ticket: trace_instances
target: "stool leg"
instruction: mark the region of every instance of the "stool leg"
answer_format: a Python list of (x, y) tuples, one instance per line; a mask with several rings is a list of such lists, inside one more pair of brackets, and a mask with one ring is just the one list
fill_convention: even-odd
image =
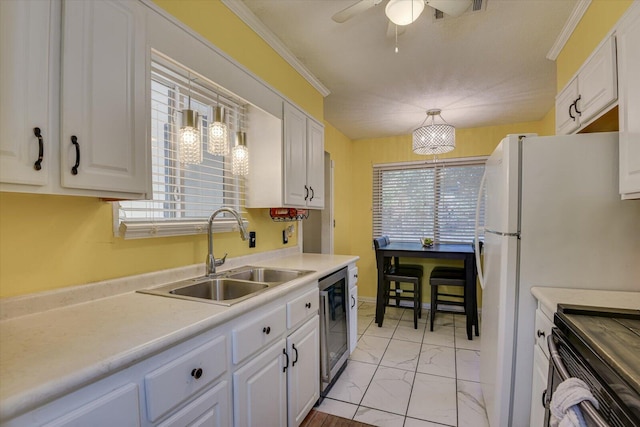
[(396, 290), (395, 294), (396, 298), (396, 307), (399, 307), (400, 305), (400, 298), (399, 300), (400, 293), (399, 295), (398, 291), (400, 288), (400, 284), (399, 282), (395, 282), (396, 284)]
[(422, 318), (421, 313), (422, 293), (422, 284), (421, 279), (418, 284), (418, 317), (421, 318)]
[(414, 329), (417, 329), (418, 317), (419, 305), (420, 307), (419, 300), (419, 292), (418, 288), (419, 284), (417, 281), (414, 285), (414, 294), (413, 292), (414, 298), (414, 306), (413, 310), (414, 318)]
[(430, 319), (430, 331), (434, 331), (434, 325), (435, 313), (437, 309), (437, 300), (438, 286), (436, 285), (432, 285), (431, 288), (431, 298)]

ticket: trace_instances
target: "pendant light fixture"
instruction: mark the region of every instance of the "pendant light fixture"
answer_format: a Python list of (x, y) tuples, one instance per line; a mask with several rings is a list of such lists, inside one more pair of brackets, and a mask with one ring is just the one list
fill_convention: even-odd
[(385, 8), (385, 13), (389, 20), (395, 24), (400, 26), (412, 24), (421, 14), (425, 8), (424, 0), (389, 0)]
[(239, 131), (236, 134), (236, 144), (232, 151), (232, 174), (240, 176), (247, 176), (249, 172), (249, 157), (248, 149), (246, 145), (246, 133)]
[(199, 116), (197, 112), (191, 109), (191, 79), (189, 74), (188, 108), (182, 110), (182, 122), (179, 135), (178, 154), (179, 159), (182, 164), (200, 164), (203, 160), (201, 137), (199, 127)]
[(222, 106), (219, 103), (215, 108), (214, 120), (210, 127), (209, 131), (208, 152), (211, 154), (219, 156), (225, 156), (229, 154), (228, 128), (225, 119), (225, 112)]
[[(427, 111), (427, 116), (420, 127), (413, 131), (413, 139), (412, 148), (414, 153), (422, 155), (434, 155), (446, 153), (455, 149), (455, 128), (447, 123), (441, 118), (441, 109), (432, 109)], [(442, 123), (435, 123), (436, 116), (439, 117)], [(425, 125), (425, 124), (430, 117), (432, 123)]]

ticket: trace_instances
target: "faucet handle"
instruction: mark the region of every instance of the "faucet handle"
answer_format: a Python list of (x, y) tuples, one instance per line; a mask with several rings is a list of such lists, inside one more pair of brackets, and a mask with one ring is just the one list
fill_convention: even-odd
[(226, 252), (223, 258), (214, 259), (214, 265), (217, 267), (222, 265), (225, 263), (227, 255), (228, 255)]

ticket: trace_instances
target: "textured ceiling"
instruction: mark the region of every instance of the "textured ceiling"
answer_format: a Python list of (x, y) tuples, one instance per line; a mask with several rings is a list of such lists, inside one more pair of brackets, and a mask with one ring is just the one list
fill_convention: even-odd
[(324, 100), (325, 119), (352, 140), (408, 134), (422, 123), (428, 109), (439, 108), (447, 122), (459, 128), (468, 128), (540, 120), (553, 107), (556, 90), (555, 63), (546, 57), (578, 0), (486, 0), (484, 10), (435, 21), (432, 8), (426, 7), (425, 12), (398, 37), (398, 53), (394, 53), (395, 37), (387, 37), (387, 21), (384, 11), (385, 1), (340, 24), (331, 20), (331, 16), (357, 0), (243, 0), (245, 4), (331, 92)]

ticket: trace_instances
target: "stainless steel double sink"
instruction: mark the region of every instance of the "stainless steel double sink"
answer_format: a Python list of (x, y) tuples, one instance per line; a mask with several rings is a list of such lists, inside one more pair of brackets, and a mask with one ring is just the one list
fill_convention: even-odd
[(250, 266), (246, 266), (219, 273), (212, 277), (201, 277), (172, 283), (158, 287), (141, 290), (137, 292), (148, 294), (198, 301), (227, 306), (235, 304), (257, 295), (271, 288), (307, 275), (313, 271), (286, 269), (280, 269)]

